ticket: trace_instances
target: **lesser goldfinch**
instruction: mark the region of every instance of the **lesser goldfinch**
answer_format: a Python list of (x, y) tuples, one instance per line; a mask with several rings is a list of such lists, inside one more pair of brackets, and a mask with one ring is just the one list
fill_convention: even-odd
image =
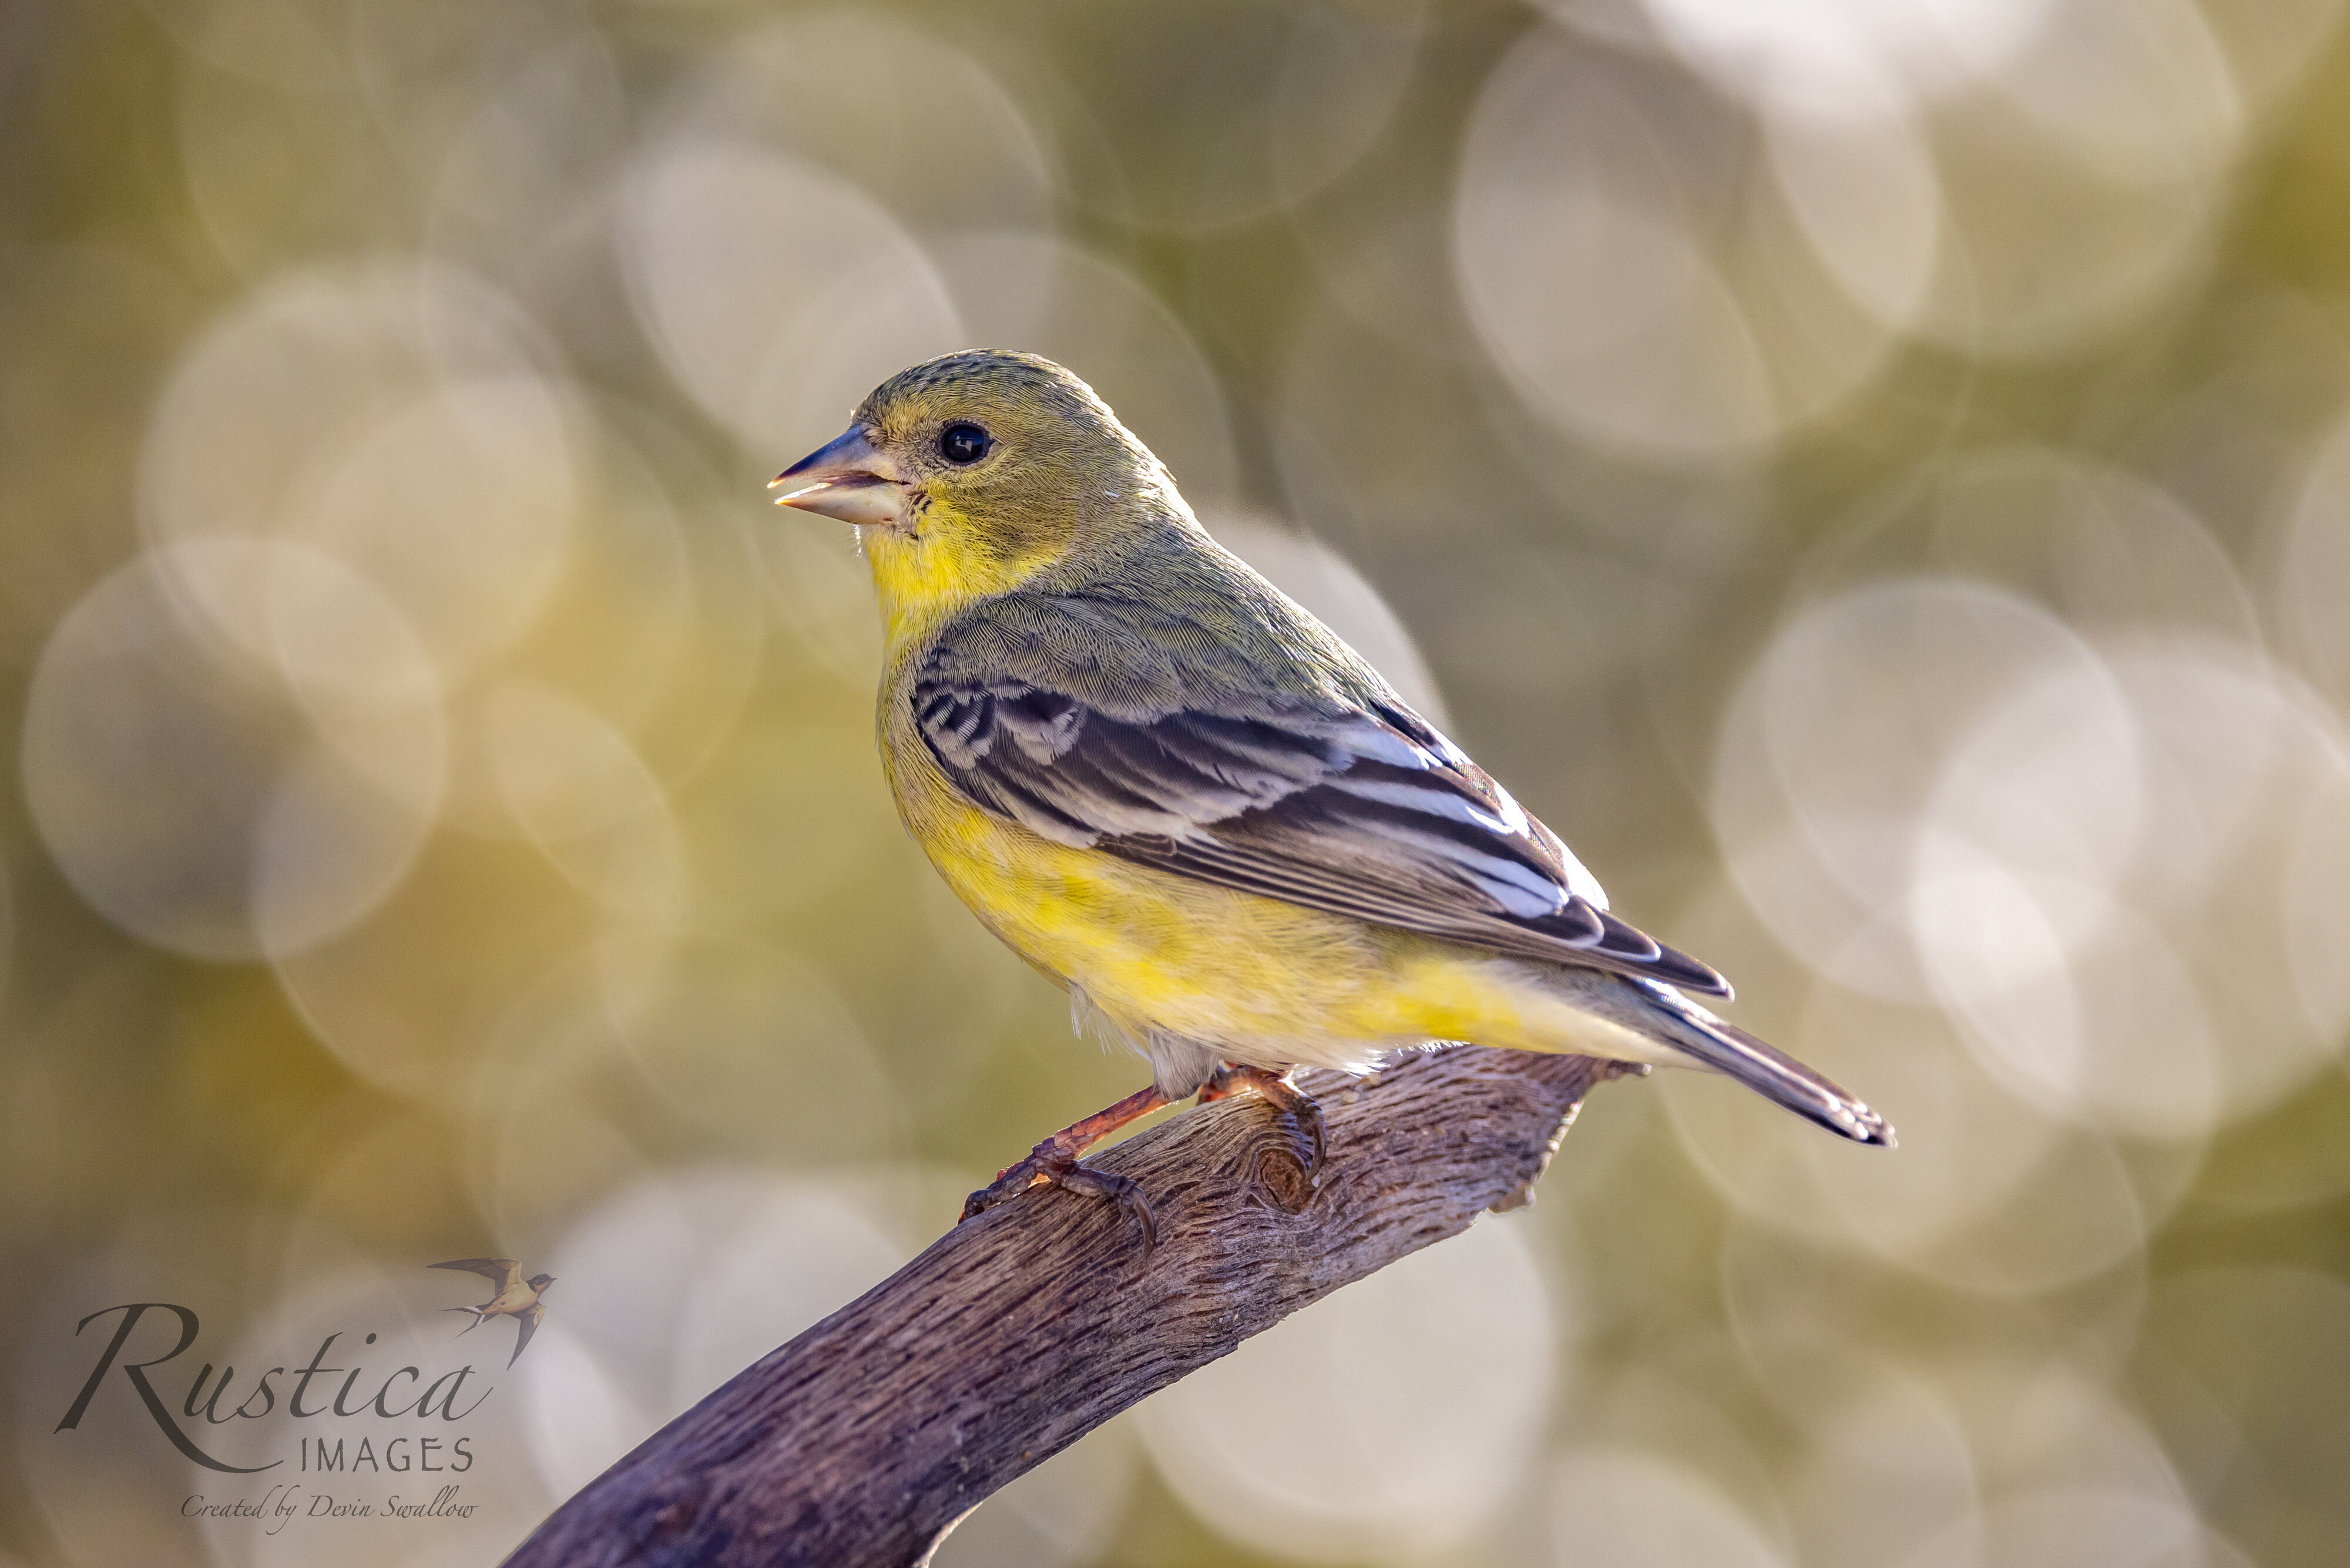
[(885, 772), (903, 820), (939, 872), (988, 929), (1070, 995), (1075, 1017), (1109, 1031), (1150, 1062), (1152, 1085), (1043, 1142), (967, 1205), (967, 1218), (1041, 1180), (1118, 1199), (1149, 1230), (1149, 1213), (1129, 1181), (1079, 1164), (1084, 1148), (1128, 1121), (1185, 1096), (1254, 1089), (1294, 1115), (1319, 1157), (1319, 1115), (1287, 1076), (1302, 1064), (1366, 1071), (1391, 1049), (1439, 1040), (1716, 1069), (1851, 1140), (1889, 1146), (1891, 1129), (1851, 1095), (1690, 999), (1731, 994), (1721, 975), (1610, 914), (1603, 888), (1550, 830), (1409, 704), (1347, 644), (1207, 535), (1162, 465), (1075, 374), (1028, 354), (989, 349), (951, 354), (900, 371), (864, 400), (846, 433), (780, 474), (781, 503), (857, 525), (887, 627), (877, 718)]

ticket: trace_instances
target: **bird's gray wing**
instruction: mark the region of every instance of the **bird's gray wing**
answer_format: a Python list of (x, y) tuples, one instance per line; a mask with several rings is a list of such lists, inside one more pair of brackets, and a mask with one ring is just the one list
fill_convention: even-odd
[(510, 1369), (530, 1342), (536, 1330), (546, 1315), (545, 1303), (537, 1303), (524, 1313), (516, 1315), (518, 1333), (515, 1347), (509, 1359)]
[(1303, 698), (1242, 679), (1185, 679), (1183, 638), (1150, 637), (1140, 652), (1116, 633), (1087, 639), (1095, 618), (1030, 605), (1008, 629), (1003, 617), (950, 630), (928, 656), (910, 688), (910, 718), (946, 777), (976, 805), (1054, 840), (1288, 902), (1541, 960), (1586, 965), (1726, 997), (1729, 984), (1709, 966), (1657, 942), (1606, 910), (1604, 894), (1559, 839), (1444, 736), (1384, 688), (1353, 697), (1331, 685)]
[(501, 1294), (516, 1287), (521, 1282), (519, 1261), (511, 1259), (476, 1258), (444, 1262), (432, 1264), (428, 1267), (473, 1272), (495, 1282)]

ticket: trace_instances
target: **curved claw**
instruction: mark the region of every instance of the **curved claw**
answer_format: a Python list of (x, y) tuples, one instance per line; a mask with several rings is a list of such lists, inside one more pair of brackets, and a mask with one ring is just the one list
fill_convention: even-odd
[(1024, 1159), (1001, 1173), (995, 1182), (969, 1195), (958, 1223), (971, 1220), (1037, 1185), (1055, 1185), (1078, 1195), (1111, 1199), (1134, 1219), (1141, 1233), (1143, 1258), (1147, 1262), (1156, 1244), (1155, 1216), (1140, 1184), (1130, 1178), (1089, 1167), (1053, 1147), (1048, 1140)]
[(1048, 1177), (1048, 1180), (1074, 1193), (1113, 1200), (1135, 1221), (1140, 1232), (1143, 1261), (1147, 1262), (1156, 1246), (1155, 1215), (1140, 1184), (1131, 1178), (1076, 1163), (1069, 1169)]
[(1107, 1136), (1171, 1102), (1151, 1085), (1038, 1142), (1026, 1158), (999, 1172), (994, 1183), (968, 1196), (960, 1221), (968, 1220), (1043, 1181), (1085, 1195), (1111, 1199), (1135, 1218), (1141, 1231), (1145, 1262), (1155, 1245), (1155, 1220), (1141, 1188), (1130, 1179), (1081, 1165), (1077, 1157)]
[(1032, 1182), (1030, 1173), (1023, 1171), (1019, 1180), (1014, 1181), (1014, 1173), (1022, 1169), (1016, 1165), (998, 1173), (997, 1179), (988, 1187), (971, 1192), (966, 1199), (957, 1223), (968, 1221), (1024, 1190)]
[(1291, 1117), (1307, 1145), (1307, 1153), (1300, 1160), (1309, 1189), (1316, 1185), (1326, 1153), (1326, 1127), (1319, 1104), (1298, 1088), (1286, 1076), (1260, 1068), (1227, 1064), (1221, 1066), (1197, 1096), (1203, 1102), (1224, 1098), (1243, 1091), (1258, 1094)]

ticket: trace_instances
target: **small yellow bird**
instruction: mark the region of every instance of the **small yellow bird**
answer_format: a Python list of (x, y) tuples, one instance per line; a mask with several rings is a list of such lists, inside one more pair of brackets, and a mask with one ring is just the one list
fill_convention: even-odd
[(943, 877), (991, 931), (1069, 994), (1077, 1026), (1103, 1029), (1149, 1060), (1152, 1086), (1046, 1139), (966, 1205), (966, 1219), (1042, 1180), (1121, 1201), (1151, 1237), (1149, 1212), (1131, 1181), (1079, 1164), (1083, 1150), (1130, 1120), (1180, 1098), (1253, 1089), (1290, 1113), (1319, 1161), (1320, 1115), (1286, 1076), (1301, 1064), (1366, 1070), (1391, 1049), (1439, 1040), (1714, 1068), (1856, 1142), (1891, 1145), (1891, 1129), (1852, 1096), (1689, 999), (1731, 993), (1721, 975), (1610, 915), (1602, 888), (1550, 830), (1417, 712), (1354, 649), (1206, 534), (1156, 458), (1076, 375), (1032, 355), (987, 349), (951, 354), (898, 373), (866, 398), (845, 434), (778, 475), (782, 504), (856, 524), (887, 624), (877, 719), (885, 772), (904, 821)]

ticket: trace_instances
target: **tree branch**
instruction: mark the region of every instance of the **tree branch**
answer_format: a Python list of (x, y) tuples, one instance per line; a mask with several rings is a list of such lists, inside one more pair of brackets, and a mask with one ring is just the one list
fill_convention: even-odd
[(1369, 1081), (1317, 1072), (1304, 1083), (1324, 1104), (1329, 1145), (1319, 1187), (1305, 1189), (1285, 1119), (1249, 1094), (1201, 1106), (1131, 1138), (1096, 1162), (1140, 1181), (1158, 1216), (1159, 1246), (1144, 1262), (1136, 1229), (1114, 1204), (1049, 1189), (1035, 1190), (952, 1230), (892, 1277), (729, 1381), (561, 1506), (508, 1561), (508, 1568), (813, 1564), (890, 1568), (920, 1563), (951, 1524), (993, 1491), (1118, 1413), (1326, 1293), (1465, 1228), (1481, 1213), (1526, 1202), (1587, 1087), (1617, 1069), (1586, 1058), (1454, 1047), (1405, 1055)]

